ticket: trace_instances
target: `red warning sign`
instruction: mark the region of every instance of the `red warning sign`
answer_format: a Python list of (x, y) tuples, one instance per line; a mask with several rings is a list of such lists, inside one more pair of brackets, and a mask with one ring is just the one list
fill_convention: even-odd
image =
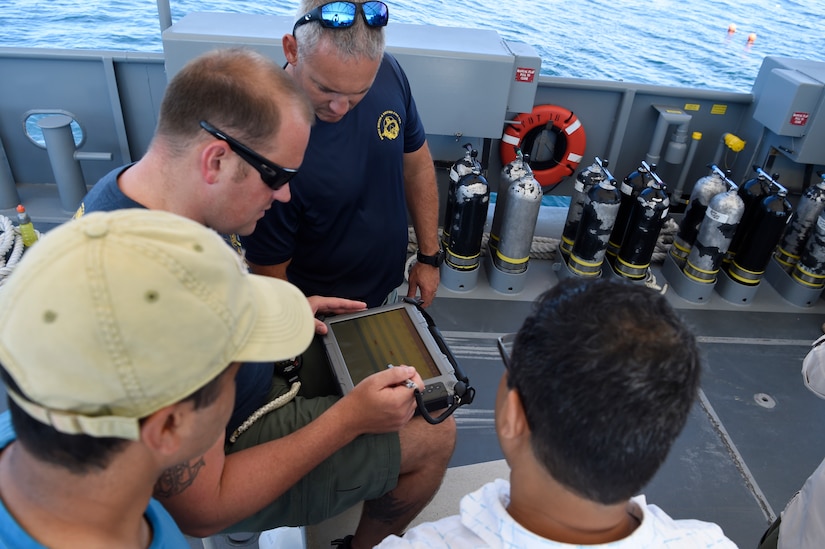
[(518, 82), (532, 83), (534, 79), (536, 70), (534, 68), (520, 67), (516, 67), (515, 80)]
[(805, 112), (794, 112), (790, 118), (790, 124), (793, 125), (802, 126), (806, 125), (809, 117), (809, 113)]

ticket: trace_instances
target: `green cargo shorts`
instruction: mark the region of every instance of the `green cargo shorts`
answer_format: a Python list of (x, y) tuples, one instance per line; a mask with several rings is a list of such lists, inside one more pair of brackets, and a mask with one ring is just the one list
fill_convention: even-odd
[[(396, 487), (400, 469), (400, 441), (397, 433), (375, 435), (362, 435), (332, 455), (271, 504), (252, 516), (226, 529), (226, 532), (258, 532), (281, 526), (313, 525), (338, 514), (365, 500), (376, 499)], [(299, 429), (321, 415), (341, 397), (336, 394), (318, 395), (319, 391), (336, 390), (320, 340), (317, 337), (304, 356), (301, 373), (302, 389), (292, 401), (258, 420), (232, 444), (227, 446), (227, 455), (282, 437)], [(290, 390), (286, 380), (276, 375), (268, 397), (271, 400)], [(271, 466), (279, 467), (276, 459)]]

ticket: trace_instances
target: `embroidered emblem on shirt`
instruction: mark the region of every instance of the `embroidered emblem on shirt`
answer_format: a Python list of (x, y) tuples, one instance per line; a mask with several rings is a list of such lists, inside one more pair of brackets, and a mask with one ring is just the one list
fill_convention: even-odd
[(386, 139), (393, 140), (397, 138), (400, 132), (401, 124), (400, 116), (395, 111), (384, 111), (379, 118), (377, 126), (377, 131), (379, 136), (382, 140)]
[(245, 250), (243, 247), (238, 234), (221, 234), (221, 236), (226, 243), (230, 245), (235, 251), (238, 254), (239, 262), (244, 270), (250, 270), (245, 258)]

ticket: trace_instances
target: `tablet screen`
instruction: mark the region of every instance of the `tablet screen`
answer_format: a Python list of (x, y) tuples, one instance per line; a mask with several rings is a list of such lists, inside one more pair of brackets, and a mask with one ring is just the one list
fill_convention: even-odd
[(335, 338), (348, 369), (354, 385), (373, 373), (386, 369), (388, 364), (414, 366), (424, 381), (439, 376), (439, 370), (406, 310), (399, 308), (372, 315), (363, 316), (334, 323)]

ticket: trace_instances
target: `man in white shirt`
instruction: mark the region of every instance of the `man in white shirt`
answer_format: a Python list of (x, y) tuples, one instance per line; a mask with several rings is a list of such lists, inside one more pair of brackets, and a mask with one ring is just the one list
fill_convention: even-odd
[[(759, 549), (819, 549), (825, 545), (825, 470), (825, 459), (806, 481), (801, 490), (795, 494), (779, 517), (767, 530), (760, 541)], [(819, 397), (825, 399), (825, 336), (822, 336), (812, 344), (812, 348), (804, 359), (802, 370), (803, 381), (807, 388)]]
[(509, 482), (499, 479), (462, 498), (460, 515), (420, 525), (407, 531), (403, 537), (391, 536), (379, 544), (380, 548), (578, 547), (594, 545), (615, 548), (736, 548), (717, 525), (695, 520), (674, 520), (658, 507), (646, 503), (644, 496), (636, 496), (657, 471), (684, 426), (698, 389), (701, 361), (695, 338), (660, 294), (644, 287), (608, 280), (566, 279), (542, 295), (516, 336), (510, 357), (504, 353), (506, 371), (499, 385), (496, 402), (496, 430), (505, 457), (511, 469)]

